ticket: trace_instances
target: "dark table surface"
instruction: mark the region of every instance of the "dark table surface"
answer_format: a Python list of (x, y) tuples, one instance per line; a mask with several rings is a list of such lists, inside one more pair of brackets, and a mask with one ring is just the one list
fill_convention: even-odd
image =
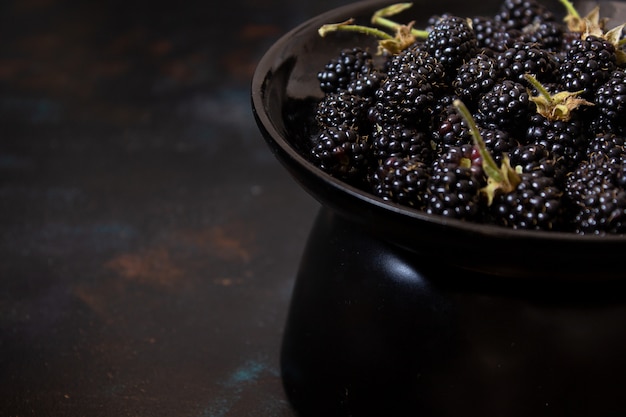
[(250, 81), (257, 62), (268, 47), (289, 29), (323, 11), (348, 2), (339, 0), (188, 2), (31, 0), (2, 2), (0, 14), (0, 416), (42, 416), (293, 416), (281, 384), (278, 358), (285, 317), (302, 251), (319, 205), (299, 187), (269, 151), (254, 122), (250, 104)]

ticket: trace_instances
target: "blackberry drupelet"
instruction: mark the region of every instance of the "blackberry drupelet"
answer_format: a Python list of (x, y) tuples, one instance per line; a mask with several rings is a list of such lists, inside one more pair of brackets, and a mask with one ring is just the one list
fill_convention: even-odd
[(340, 51), (338, 56), (330, 60), (325, 66), (317, 75), (321, 90), (326, 93), (336, 91), (340, 89), (345, 89), (351, 81), (355, 80), (359, 74), (368, 73), (374, 66), (372, 54), (358, 46), (353, 48), (346, 48)]

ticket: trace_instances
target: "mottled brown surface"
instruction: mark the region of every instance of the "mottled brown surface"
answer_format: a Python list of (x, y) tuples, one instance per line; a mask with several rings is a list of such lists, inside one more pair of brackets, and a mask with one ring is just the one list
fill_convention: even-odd
[(253, 120), (249, 96), (250, 80), (258, 58), (282, 33), (318, 13), (347, 1), (283, 1), (187, 2), (30, 0), (4, 2), (0, 8), (0, 339), (0, 416), (185, 416), (220, 417), (243, 416), (293, 416), (281, 388), (278, 359), (283, 324), (300, 255), (318, 206), (289, 176), (269, 152)]

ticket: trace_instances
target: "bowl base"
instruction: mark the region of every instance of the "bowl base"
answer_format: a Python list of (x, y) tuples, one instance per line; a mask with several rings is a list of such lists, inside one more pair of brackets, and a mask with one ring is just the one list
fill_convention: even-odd
[(295, 409), (303, 416), (481, 416), (532, 417), (545, 416), (626, 416), (626, 378), (626, 331), (626, 292), (621, 282), (567, 283), (562, 280), (535, 280), (492, 277), (453, 268), (398, 248), (374, 237), (328, 209), (322, 208), (311, 232), (302, 260), (291, 302), (282, 345), (281, 365), (284, 388)]

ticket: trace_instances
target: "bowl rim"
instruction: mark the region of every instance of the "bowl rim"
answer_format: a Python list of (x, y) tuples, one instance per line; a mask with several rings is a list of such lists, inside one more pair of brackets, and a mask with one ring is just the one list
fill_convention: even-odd
[[(426, 222), (446, 228), (450, 227), (466, 233), (509, 239), (522, 238), (528, 240), (536, 240), (568, 243), (582, 241), (589, 244), (596, 242), (603, 245), (613, 242), (626, 244), (626, 234), (579, 234), (571, 232), (515, 229), (493, 224), (479, 223), (432, 214), (397, 203), (385, 200), (331, 175), (316, 166), (291, 144), (289, 140), (279, 130), (266, 110), (266, 84), (278, 65), (284, 63), (284, 58), (289, 55), (285, 47), (293, 37), (314, 33), (323, 24), (355, 16), (361, 13), (394, 3), (394, 0), (360, 0), (352, 3), (334, 8), (305, 20), (282, 35), (270, 46), (258, 61), (251, 80), (251, 101), (253, 113), (258, 125), (263, 131), (266, 141), (270, 141), (294, 163), (305, 169), (307, 173), (319, 178), (336, 191), (347, 194), (367, 205), (373, 205), (378, 209), (408, 218), (413, 221)], [(320, 199), (305, 186), (306, 191), (318, 200)], [(280, 163), (286, 163), (281, 158)]]

